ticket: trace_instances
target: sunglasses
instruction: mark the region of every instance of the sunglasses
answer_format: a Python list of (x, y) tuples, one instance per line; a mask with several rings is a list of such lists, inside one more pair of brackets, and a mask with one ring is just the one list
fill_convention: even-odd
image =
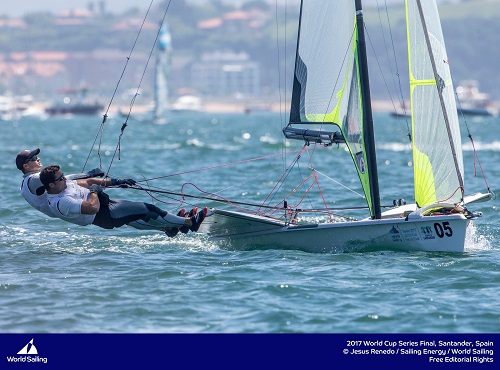
[(25, 163), (26, 164), (31, 161), (33, 161), (33, 162), (38, 160), (38, 155), (37, 157), (36, 155), (26, 160)]
[(54, 178), (54, 182), (57, 182), (62, 181), (67, 179), (65, 177), (63, 173), (59, 178), (55, 179)]

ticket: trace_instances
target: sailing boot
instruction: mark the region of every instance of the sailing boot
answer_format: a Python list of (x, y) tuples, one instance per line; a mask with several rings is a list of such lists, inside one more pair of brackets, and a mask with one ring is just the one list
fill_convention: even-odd
[[(194, 207), (188, 214), (188, 215), (185, 217), (190, 218), (196, 215), (198, 211), (198, 207)], [(190, 228), (187, 226), (182, 226), (182, 227), (178, 229), (183, 233), (186, 234), (189, 232)]]
[[(175, 228), (175, 227), (165, 231), (165, 234), (170, 237), (175, 237), (178, 233), (179, 232), (179, 228)], [(181, 209), (177, 214), (177, 216), (184, 217), (185, 215), (185, 209)]]
[(196, 216), (191, 217), (192, 225), (189, 229), (193, 232), (197, 232), (199, 229), (203, 221), (207, 215), (208, 213), (208, 208), (204, 206), (203, 210), (199, 211), (196, 215)]

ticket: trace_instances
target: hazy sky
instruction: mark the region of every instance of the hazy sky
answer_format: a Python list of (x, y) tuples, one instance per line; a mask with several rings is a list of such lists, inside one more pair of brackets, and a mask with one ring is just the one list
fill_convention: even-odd
[[(81, 8), (86, 9), (88, 4), (92, 2), (97, 5), (101, 0), (0, 0), (0, 15), (7, 15), (11, 17), (17, 17), (29, 12), (38, 11), (50, 11), (54, 13), (65, 10), (77, 8)], [(108, 11), (115, 13), (119, 13), (134, 7), (145, 9), (149, 6), (151, 0), (104, 0)], [(376, 4), (377, 0), (363, 0), (364, 5)], [(379, 4), (386, 2), (390, 3), (397, 0), (378, 0)], [(227, 0), (228, 2), (239, 3), (244, 0)], [(204, 1), (210, 0), (188, 0), (189, 2)], [(154, 4), (161, 2), (163, 0), (154, 0)], [(274, 4), (275, 0), (270, 0)], [(280, 3), (284, 0), (278, 0)], [(446, 0), (437, 0), (440, 2)]]
[[(80, 8), (86, 9), (88, 4), (92, 2), (98, 4), (101, 0), (0, 0), (0, 15), (8, 15), (14, 17), (23, 15), (23, 14), (35, 11), (47, 11), (56, 12), (69, 9)], [(145, 8), (150, 5), (150, 0), (104, 0), (108, 11), (117, 12), (121, 12), (133, 7)], [(160, 1), (159, 0), (155, 0), (154, 4)]]
[[(0, 15), (7, 15), (13, 17), (22, 16), (23, 14), (35, 11), (50, 11), (54, 13), (65, 10), (77, 8), (87, 8), (88, 3), (98, 4), (101, 0), (0, 0)], [(134, 7), (145, 9), (149, 6), (151, 0), (104, 0), (108, 11), (115, 13), (119, 13)], [(364, 6), (398, 2), (403, 0), (363, 0)], [(437, 0), (437, 3), (456, 2), (460, 0)], [(227, 0), (228, 2), (239, 3), (244, 0)], [(204, 1), (210, 0), (188, 0), (189, 2)], [(155, 5), (163, 0), (154, 0)], [(270, 0), (273, 4), (275, 0)], [(284, 0), (278, 0), (280, 3)], [(290, 0), (294, 2), (299, 0)]]

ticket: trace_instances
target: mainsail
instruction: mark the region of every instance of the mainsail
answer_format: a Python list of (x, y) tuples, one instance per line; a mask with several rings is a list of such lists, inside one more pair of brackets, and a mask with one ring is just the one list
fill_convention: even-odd
[[(289, 125), (283, 131), (287, 138), (304, 140), (327, 144), (341, 141), (338, 135), (324, 128), (328, 125), (335, 125), (339, 127), (356, 167), (372, 216), (375, 212), (372, 200), (372, 187), (370, 183), (370, 171), (377, 171), (369, 167), (363, 125), (364, 116), (359, 57), (355, 2), (351, 0), (319, 1), (302, 1), (299, 31)], [(306, 129), (291, 128), (299, 125), (305, 125)]]
[(161, 26), (158, 40), (156, 56), (155, 75), (155, 103), (154, 120), (164, 120), (168, 107), (168, 82), (170, 65), (170, 61), (172, 49), (171, 36), (165, 21)]
[(414, 165), (415, 199), (419, 208), (437, 202), (459, 203), (463, 197), (463, 164), (459, 124), (451, 75), (437, 7), (434, 0), (413, 0), (406, 2), (407, 30), (409, 59), (410, 93), (412, 116), (413, 159)]

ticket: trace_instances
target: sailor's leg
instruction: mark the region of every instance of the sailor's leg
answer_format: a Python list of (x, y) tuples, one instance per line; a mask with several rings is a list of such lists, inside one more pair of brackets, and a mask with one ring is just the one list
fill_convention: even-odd
[(114, 227), (119, 227), (127, 224), (135, 228), (142, 229), (150, 229), (163, 230), (174, 227), (178, 228), (183, 226), (185, 222), (185, 218), (171, 214), (151, 204), (139, 202), (135, 202), (123, 200), (112, 200), (109, 206), (111, 217), (113, 221)]

